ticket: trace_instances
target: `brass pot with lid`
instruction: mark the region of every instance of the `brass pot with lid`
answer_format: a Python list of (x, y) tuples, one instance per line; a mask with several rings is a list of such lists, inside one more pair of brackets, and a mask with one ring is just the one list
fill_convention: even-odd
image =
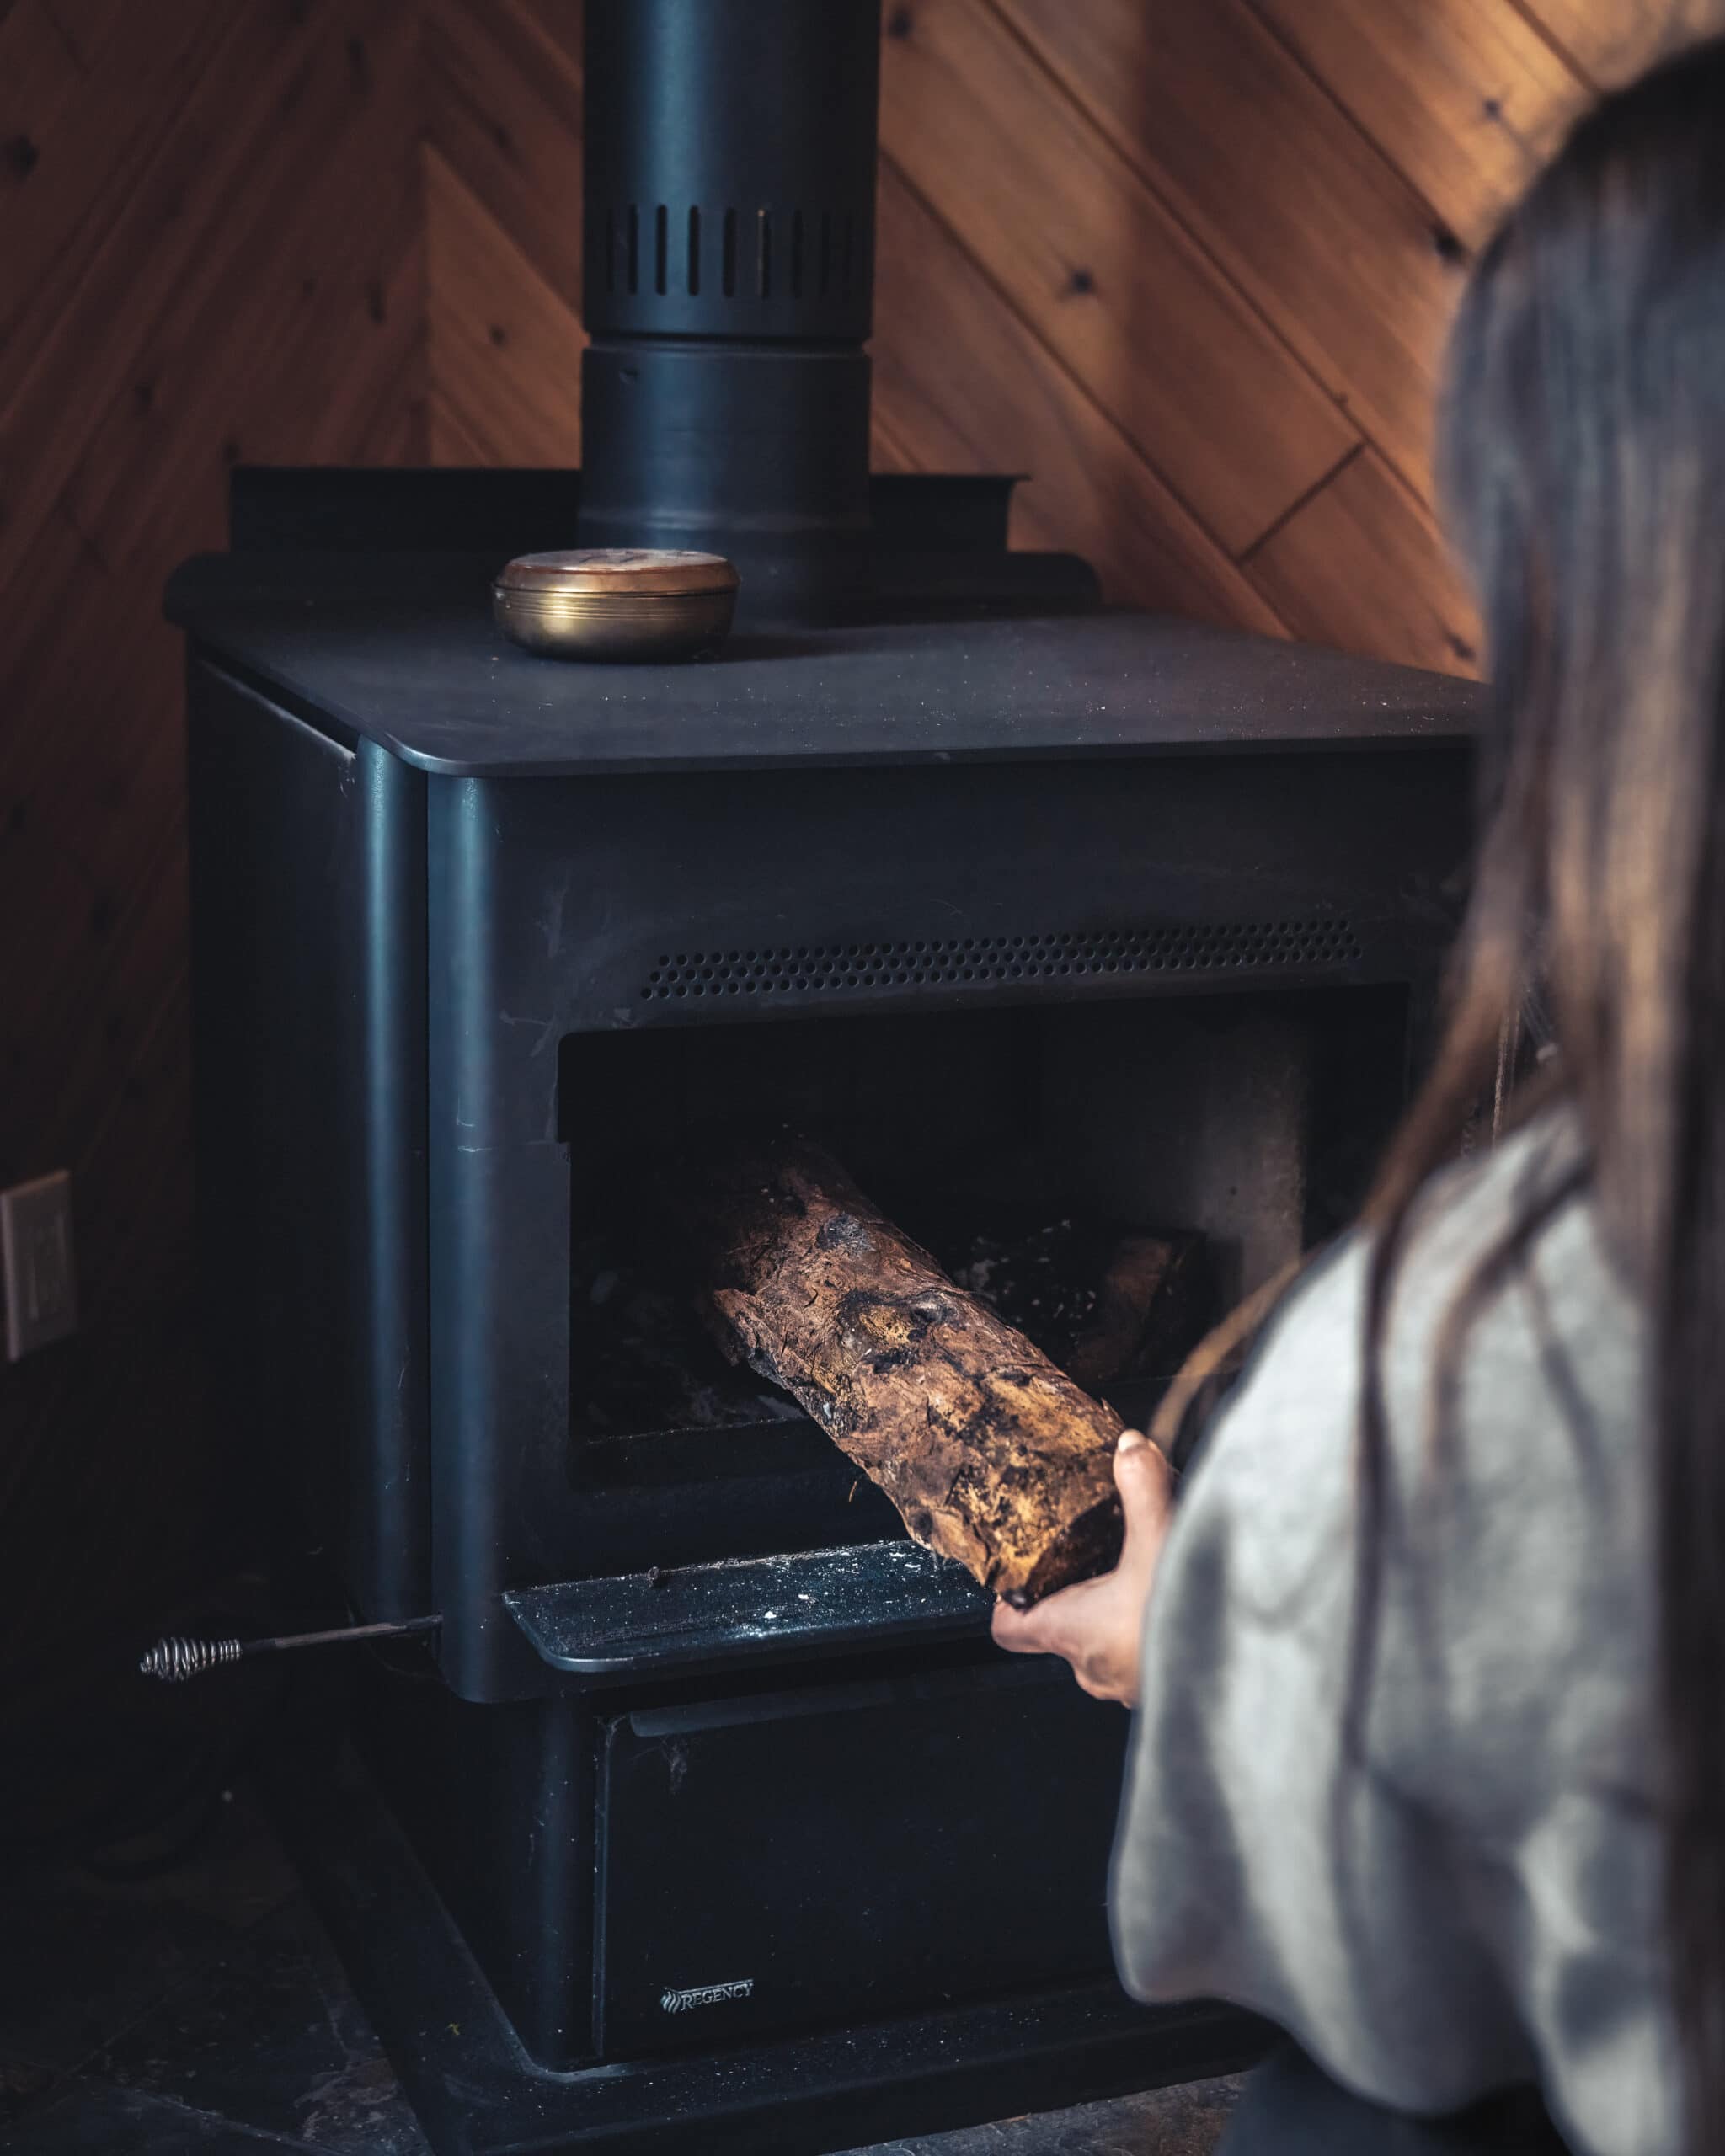
[(719, 555), (692, 552), (615, 547), (533, 553), (510, 561), (493, 582), (494, 616), (499, 628), (519, 645), (542, 655), (601, 661), (667, 661), (695, 658), (715, 649), (730, 629), (740, 580), (734, 565)]

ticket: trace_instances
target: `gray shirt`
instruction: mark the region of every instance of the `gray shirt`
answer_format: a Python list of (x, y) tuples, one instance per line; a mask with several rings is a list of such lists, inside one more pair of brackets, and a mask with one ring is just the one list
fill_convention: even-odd
[(1461, 1333), (1453, 1400), (1439, 1412), (1434, 1387), (1446, 1318), (1531, 1198), (1575, 1158), (1573, 1127), (1555, 1113), (1436, 1185), (1420, 1205), (1391, 1310), (1384, 1359), (1390, 1455), (1381, 1611), (1359, 1759), (1342, 1765), (1357, 1553), (1356, 1465), (1367, 1243), (1352, 1236), (1300, 1283), (1206, 1443), (1179, 1504), (1147, 1612), (1143, 1688), (1115, 1855), (1112, 1897), (1117, 1956), (1128, 1987), (1144, 1999), (1221, 1996), (1267, 2014), (1346, 2086), (1411, 2112), (1455, 2110), (1503, 2084), (1538, 2077), (1559, 2128), (1584, 2156), (1677, 2156), (1677, 2071), (1658, 1961), (1659, 1842), (1653, 1822), (1654, 1518), (1640, 1316), (1614, 1273), (1588, 1198), (1566, 1203)]

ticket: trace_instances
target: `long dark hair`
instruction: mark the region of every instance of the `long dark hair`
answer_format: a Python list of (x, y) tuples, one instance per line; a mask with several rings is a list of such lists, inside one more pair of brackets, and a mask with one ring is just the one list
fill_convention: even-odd
[[(1379, 1349), (1413, 1200), (1492, 1086), (1505, 1035), (1531, 995), (1550, 1010), (1559, 1051), (1548, 1082), (1572, 1103), (1585, 1138), (1586, 1175), (1609, 1241), (1648, 1317), (1650, 1466), (1657, 1484), (1666, 1946), (1685, 2068), (1689, 2150), (1725, 2153), (1725, 38), (1693, 47), (1588, 114), (1480, 258), (1454, 334), (1440, 435), (1440, 481), (1487, 618), (1494, 712), (1482, 759), (1483, 830), (1446, 1035), (1431, 1077), (1391, 1155), (1369, 1215), (1375, 1226), (1361, 1491), (1369, 1550), (1381, 1519), (1385, 1433)], [(1541, 1223), (1519, 1224), (1522, 1248)]]

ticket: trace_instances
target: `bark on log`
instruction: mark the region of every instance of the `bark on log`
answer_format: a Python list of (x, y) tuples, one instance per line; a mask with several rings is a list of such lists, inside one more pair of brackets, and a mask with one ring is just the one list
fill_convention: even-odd
[(682, 1186), (678, 1206), (725, 1352), (785, 1388), (895, 1502), (914, 1540), (964, 1564), (983, 1585), (1021, 1607), (1112, 1566), (1120, 1549), (1121, 1524), (1111, 1467), (1122, 1418), (1091, 1396), (976, 1297), (956, 1287), (931, 1257), (884, 1218), (828, 1155), (806, 1141), (789, 1138), (732, 1157)]

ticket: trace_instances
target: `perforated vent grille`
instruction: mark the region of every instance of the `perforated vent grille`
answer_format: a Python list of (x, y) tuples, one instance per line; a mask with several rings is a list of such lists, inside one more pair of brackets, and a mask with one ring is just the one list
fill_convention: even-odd
[(1363, 956), (1348, 919), (1331, 917), (1126, 931), (681, 952), (662, 954), (638, 992), (644, 1001), (697, 997), (762, 996), (900, 988), (920, 984), (985, 984), (1092, 976), (1337, 968), (1358, 961)]

